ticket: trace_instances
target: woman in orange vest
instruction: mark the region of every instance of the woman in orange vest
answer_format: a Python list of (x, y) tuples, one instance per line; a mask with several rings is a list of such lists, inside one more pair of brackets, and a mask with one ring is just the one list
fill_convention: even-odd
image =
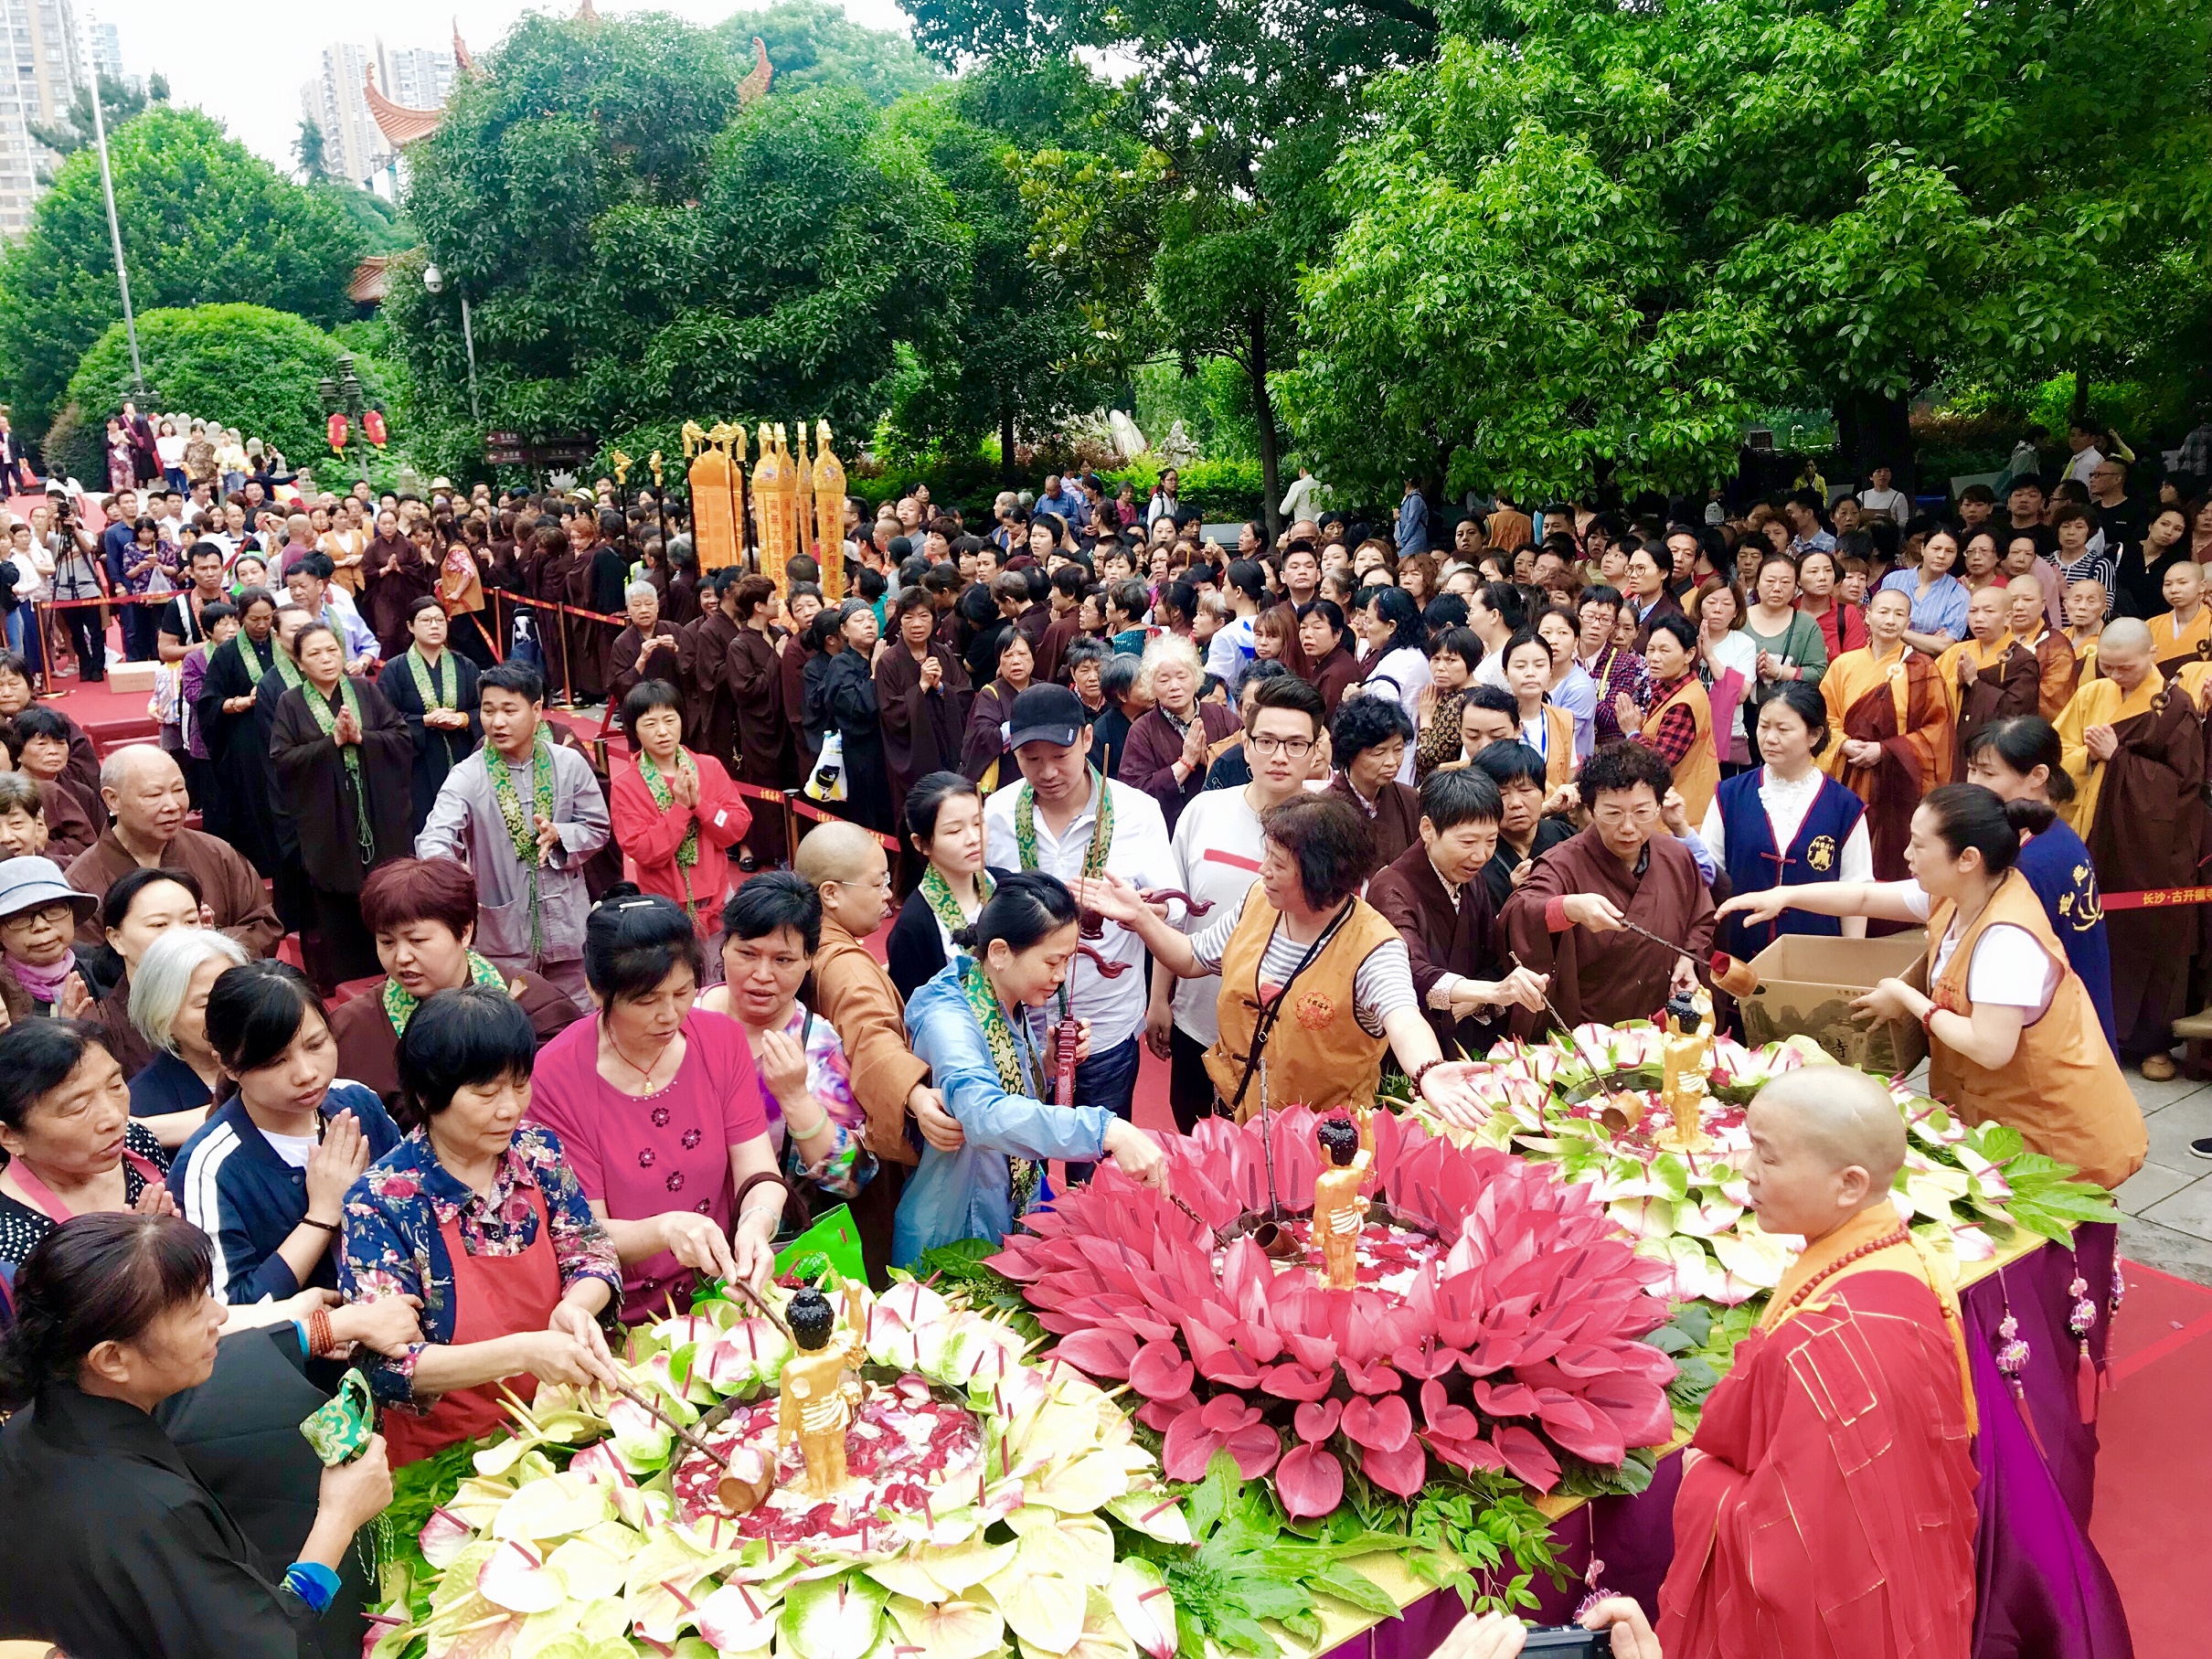
[[(1319, 1110), (1373, 1102), (1386, 1050), (1393, 1053), (1418, 1096), (1448, 1122), (1475, 1128), (1486, 1118), (1469, 1061), (1445, 1059), (1414, 989), (1407, 944), (1397, 929), (1359, 895), (1375, 862), (1373, 827), (1360, 809), (1340, 795), (1306, 795), (1269, 809), (1261, 818), (1263, 849), (1260, 873), (1240, 907), (1211, 919), (1196, 933), (1186, 934), (1154, 912), (1136, 888), (1116, 875), (1072, 884), (1078, 903), (1136, 931), (1157, 962), (1182, 979), (1219, 973), (1219, 1038), (1204, 1058), (1222, 1111), (1243, 1122), (1268, 1104), (1304, 1103)], [(1517, 967), (1505, 981), (1473, 983), (1477, 1000), (1540, 1009), (1547, 979)]]
[(1972, 1122), (2000, 1122), (2018, 1130), (2031, 1149), (2077, 1167), (2086, 1178), (2111, 1189), (2141, 1167), (2147, 1152), (2146, 1129), (2085, 988), (2070, 965), (2033, 888), (2015, 867), (2022, 833), (2048, 829), (2054, 812), (2047, 803), (2023, 799), (2007, 803), (1979, 784), (1950, 784), (1932, 790), (1913, 815), (1906, 858), (1913, 879), (1887, 883), (1840, 883), (1780, 888), (1730, 899), (1716, 914), (1764, 922), (1787, 907), (1834, 916), (1862, 916), (1929, 926), (1928, 994), (1896, 978), (1884, 979), (1854, 1005), (1866, 1019), (1918, 1019), (1930, 1033), (1931, 1091)]
[(1654, 617), (1643, 654), (1650, 687), (1646, 703), (1641, 707), (1624, 691), (1616, 696), (1616, 711), (1622, 730), (1660, 754), (1668, 764), (1690, 824), (1701, 824), (1718, 787), (1719, 774), (1708, 695), (1697, 676), (1697, 633), (1686, 617)]

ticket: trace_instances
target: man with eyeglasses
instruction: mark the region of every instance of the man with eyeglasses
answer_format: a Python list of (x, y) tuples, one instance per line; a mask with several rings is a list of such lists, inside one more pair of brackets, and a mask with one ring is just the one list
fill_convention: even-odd
[[(1264, 851), (1261, 821), (1268, 810), (1296, 797), (1307, 788), (1311, 761), (1325, 717), (1323, 696), (1308, 680), (1281, 675), (1254, 683), (1247, 691), (1242, 749), (1251, 780), (1241, 787), (1210, 788), (1193, 799), (1179, 819), (1171, 843), (1182, 889), (1200, 903), (1212, 902), (1203, 917), (1186, 916), (1181, 926), (1191, 934), (1240, 908), (1260, 870)], [(1186, 1133), (1210, 1109), (1217, 1092), (1203, 1060), (1218, 1037), (1219, 974), (1182, 980), (1154, 962), (1144, 1038), (1154, 1056), (1170, 1060), (1170, 1101), (1179, 1130)]]
[[(1674, 782), (1666, 760), (1645, 744), (1628, 742), (1601, 748), (1583, 765), (1576, 782), (1590, 826), (1537, 858), (1527, 877), (1506, 900), (1500, 918), (1508, 947), (1529, 970), (1549, 975), (1552, 1002), (1570, 1026), (1653, 1017), (1674, 993), (1687, 991), (1704, 975), (1715, 927), (1714, 904), (1691, 847), (1664, 830), (1664, 803)], [(1515, 1013), (1515, 1036), (1542, 1037), (1551, 1020), (1547, 1011)], [(1680, 941), (1684, 955), (1661, 941)]]

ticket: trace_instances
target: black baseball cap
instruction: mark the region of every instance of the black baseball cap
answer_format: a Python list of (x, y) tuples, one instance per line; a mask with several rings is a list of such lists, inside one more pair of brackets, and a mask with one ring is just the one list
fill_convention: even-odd
[(1028, 742), (1040, 741), (1065, 748), (1074, 746), (1088, 724), (1087, 712), (1078, 695), (1067, 687), (1054, 685), (1032, 687), (1022, 692), (1013, 703), (1008, 721), (1007, 747), (1016, 749)]

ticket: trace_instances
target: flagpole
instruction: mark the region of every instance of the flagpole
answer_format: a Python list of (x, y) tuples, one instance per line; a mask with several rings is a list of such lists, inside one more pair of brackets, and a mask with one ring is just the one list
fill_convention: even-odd
[[(133, 366), (134, 390), (140, 399), (146, 397), (146, 391), (131, 299), (112, 181), (112, 166), (105, 131), (99, 66), (88, 48), (84, 54), (90, 79), (90, 101), (105, 202), (120, 296)], [(89, 25), (91, 16), (88, 7), (87, 17)]]

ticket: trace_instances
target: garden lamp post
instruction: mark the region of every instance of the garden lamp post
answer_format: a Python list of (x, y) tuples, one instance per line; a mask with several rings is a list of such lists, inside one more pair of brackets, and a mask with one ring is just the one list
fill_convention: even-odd
[[(470, 305), (464, 290), (457, 290), (467, 362), (473, 420), (480, 426), (482, 421), (478, 398), (476, 361), (473, 347)], [(441, 294), (444, 286), (443, 272), (435, 263), (430, 263), (424, 268), (422, 278), (426, 291), (433, 295)]]
[[(349, 433), (358, 433), (366, 406), (365, 388), (356, 370), (352, 354), (341, 354), (338, 359), (339, 375), (335, 378), (325, 376), (318, 382), (318, 391), (326, 417), (343, 412), (347, 418)], [(367, 483), (368, 476), (366, 453), (357, 452), (361, 482)]]

